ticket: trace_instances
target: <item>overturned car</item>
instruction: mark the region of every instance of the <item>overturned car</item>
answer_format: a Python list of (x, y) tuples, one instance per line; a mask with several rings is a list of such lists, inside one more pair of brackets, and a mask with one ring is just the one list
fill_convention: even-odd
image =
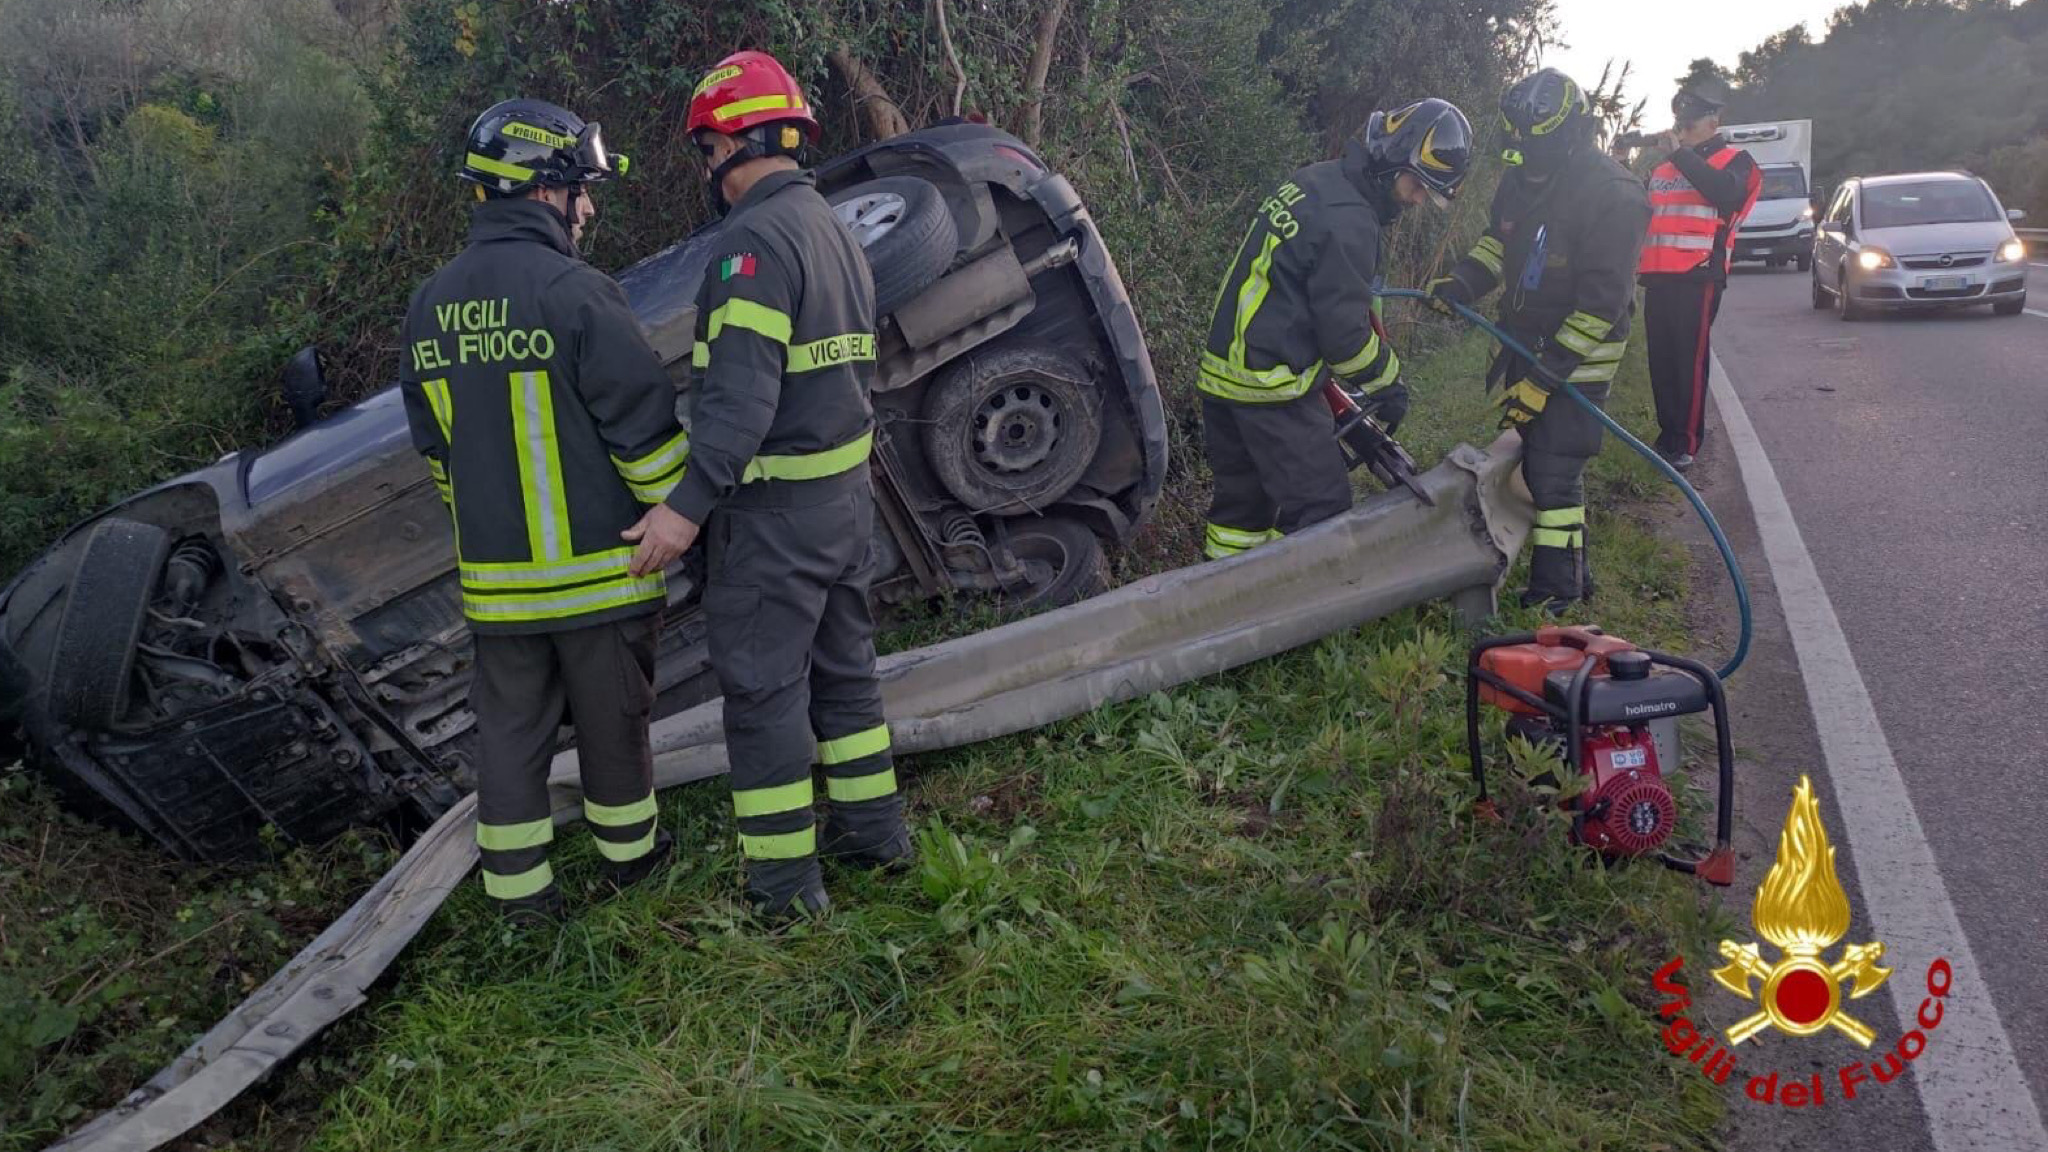
[[(430, 821), (473, 786), (470, 654), (446, 512), (410, 439), (398, 392), (391, 387), (260, 452), (238, 453), (132, 497), (70, 531), (0, 591), (0, 725), (18, 724), (33, 762), (77, 800), (115, 812), (183, 858), (227, 859), (260, 850), (267, 827), (287, 841), (316, 842), (355, 824)], [(823, 165), (818, 185), (869, 255), (880, 313), (876, 391), (877, 600), (900, 603), (965, 590), (1015, 607), (1072, 600), (1100, 589), (1104, 547), (1123, 543), (1147, 518), (1164, 479), (1165, 417), (1142, 335), (1113, 263), (1074, 188), (1013, 137), (983, 125), (959, 122), (888, 139)], [(618, 275), (643, 326), (680, 389), (686, 387), (697, 287), (718, 244), (716, 223)], [(695, 587), (674, 573), (656, 669), (662, 716), (715, 696)], [(307, 351), (287, 370), (287, 397), (308, 410), (321, 394), (317, 356)]]

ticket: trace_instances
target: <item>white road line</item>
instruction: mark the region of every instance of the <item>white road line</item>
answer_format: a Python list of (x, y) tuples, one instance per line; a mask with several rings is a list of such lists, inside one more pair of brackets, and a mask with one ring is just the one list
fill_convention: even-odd
[(1935, 1146), (1941, 1152), (2016, 1152), (2021, 1149), (2048, 1149), (2048, 1134), (1964, 933), (1835, 612), (1770, 462), (1723, 366), (1713, 357), (1711, 391), (1735, 453), (1800, 667), (1840, 818), (1852, 848), (1864, 905), (1895, 975), (1890, 979), (1902, 1033), (1915, 1028), (1928, 964), (1945, 955), (1955, 972), (1940, 1028), (1912, 1066)]
[(2023, 309), (2026, 314), (2045, 319), (2048, 319), (2048, 311), (2036, 309)]

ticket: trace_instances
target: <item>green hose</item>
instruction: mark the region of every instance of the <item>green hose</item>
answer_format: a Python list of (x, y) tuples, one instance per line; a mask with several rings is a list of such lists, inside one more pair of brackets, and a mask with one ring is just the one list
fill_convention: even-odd
[[(1527, 362), (1532, 370), (1551, 390), (1563, 393), (1598, 419), (1614, 435), (1645, 458), (1682, 491), (1710, 533), (1725, 564), (1734, 589), (1740, 616), (1740, 634), (1735, 653), (1716, 675), (1725, 681), (1745, 662), (1754, 632), (1749, 590), (1738, 561), (1719, 524), (1697, 492), (1681, 474), (1651, 448), (1642, 443), (1573, 386), (1544, 369), (1528, 348), (1474, 309), (1453, 301), (1439, 301)], [(1430, 294), (1420, 289), (1384, 287), (1376, 290), (1383, 297), (1430, 301)]]

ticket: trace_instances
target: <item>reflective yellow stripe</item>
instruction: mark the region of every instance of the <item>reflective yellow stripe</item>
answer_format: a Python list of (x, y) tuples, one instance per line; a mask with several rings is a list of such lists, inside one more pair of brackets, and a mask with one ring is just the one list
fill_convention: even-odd
[(460, 579), (464, 586), (482, 592), (498, 590), (542, 589), (610, 576), (626, 576), (634, 548), (627, 546), (562, 562), (468, 562), (460, 565)]
[(472, 621), (488, 623), (551, 620), (577, 616), (650, 600), (666, 600), (665, 580), (658, 574), (638, 581), (630, 578), (583, 588), (518, 597), (482, 596), (473, 590), (465, 589), (464, 612)]
[(1504, 250), (1500, 240), (1491, 236), (1483, 236), (1468, 254), (1474, 260), (1489, 270), (1497, 280), (1502, 276)]
[(515, 824), (497, 825), (479, 822), (476, 828), (476, 840), (481, 849), (496, 851), (512, 851), (542, 846), (553, 840), (553, 824), (550, 818), (544, 818)]
[(596, 803), (587, 799), (582, 803), (586, 820), (591, 824), (609, 827), (625, 827), (654, 817), (658, 811), (656, 799), (651, 795), (624, 805), (613, 806)]
[(1611, 381), (1617, 373), (1618, 364), (1609, 363), (1605, 364), (1589, 362), (1574, 370), (1567, 379), (1571, 383), (1600, 382)]
[(1536, 510), (1535, 525), (1547, 527), (1574, 527), (1580, 525), (1584, 518), (1584, 506), (1545, 510)]
[(804, 809), (812, 805), (814, 797), (812, 781), (807, 774), (805, 778), (785, 784), (763, 788), (734, 790), (732, 796), (735, 813), (738, 817), (755, 817), (772, 815)]
[(593, 837), (600, 853), (606, 860), (616, 863), (625, 863), (642, 858), (653, 849), (656, 837), (654, 832), (651, 828), (645, 835), (632, 841), (619, 843)]
[(814, 480), (841, 474), (864, 464), (871, 456), (873, 433), (869, 430), (854, 440), (834, 448), (812, 454), (758, 456), (749, 463), (743, 473), (743, 482), (762, 480)]
[(1306, 393), (1323, 366), (1320, 361), (1300, 373), (1285, 365), (1257, 372), (1230, 364), (1211, 353), (1204, 352), (1197, 386), (1204, 392), (1227, 399), (1251, 403), (1275, 402), (1297, 398)]
[(1206, 536), (1210, 540), (1223, 545), (1240, 549), (1253, 547), (1266, 542), (1272, 537), (1270, 531), (1258, 531), (1241, 529), (1210, 523), (1206, 529)]
[(1535, 546), (1544, 547), (1577, 547), (1582, 539), (1582, 529), (1574, 529), (1534, 528), (1532, 532), (1532, 541)]
[(647, 483), (661, 479), (687, 458), (689, 451), (689, 439), (687, 431), (679, 431), (676, 436), (642, 457), (632, 460), (627, 460), (614, 456), (610, 457), (619, 474), (629, 482)]
[(740, 833), (739, 842), (744, 857), (754, 860), (770, 860), (793, 859), (814, 855), (816, 851), (816, 831), (814, 826), (796, 832), (764, 835)]
[(465, 165), (470, 168), (493, 175), (520, 181), (532, 180), (535, 175), (533, 170), (492, 159), (470, 151), (466, 156)]
[(708, 367), (710, 363), (710, 352), (708, 343), (700, 342), (693, 345), (691, 356), (692, 367), (700, 369)]
[(420, 385), (446, 441), (452, 444), (452, 400), (447, 379), (438, 379), (429, 381), (423, 381)]
[(712, 115), (715, 120), (722, 121), (731, 120), (757, 111), (788, 109), (794, 112), (802, 112), (805, 106), (784, 93), (757, 97), (732, 102), (714, 109)]
[(486, 868), (481, 874), (487, 896), (501, 900), (516, 900), (534, 895), (548, 888), (553, 882), (551, 867), (546, 861), (536, 867), (520, 873), (509, 875), (501, 875)]
[(1614, 326), (1614, 322), (1583, 311), (1575, 311), (1566, 317), (1564, 323), (1580, 332), (1597, 340), (1605, 338)]
[(854, 777), (827, 777), (828, 799), (844, 803), (852, 803), (873, 800), (894, 794), (898, 789), (893, 767), (876, 773)]
[(511, 373), (511, 405), (530, 556), (535, 560), (563, 560), (569, 552), (569, 524), (555, 429), (551, 386), (546, 371)]
[(1590, 354), (1598, 345), (1598, 341), (1579, 332), (1567, 324), (1558, 329), (1553, 338), (1560, 344), (1583, 357)]
[(1380, 354), (1382, 347), (1377, 331), (1373, 331), (1357, 355), (1331, 365), (1331, 371), (1339, 376), (1348, 377), (1370, 365)]
[(787, 346), (792, 334), (792, 320), (786, 313), (758, 303), (742, 299), (730, 299), (712, 311), (707, 319), (706, 342), (715, 341), (727, 326), (749, 330)]
[(1230, 350), (1229, 363), (1242, 366), (1246, 364), (1246, 339), (1248, 327), (1270, 291), (1270, 269), (1282, 237), (1276, 233), (1269, 233), (1266, 237), (1261, 252), (1251, 263), (1246, 279), (1239, 289), (1237, 298), (1234, 335)]
[(820, 742), (817, 747), (818, 763), (827, 766), (845, 763), (888, 750), (890, 746), (890, 733), (885, 723), (846, 736)]
[(502, 124), (498, 131), (503, 135), (529, 140), (556, 149), (569, 148), (574, 146), (575, 138), (557, 134), (535, 126), (515, 121)]
[(788, 355), (788, 372), (797, 373), (853, 362), (873, 361), (875, 357), (875, 339), (873, 333), (847, 333), (826, 338), (790, 348)]

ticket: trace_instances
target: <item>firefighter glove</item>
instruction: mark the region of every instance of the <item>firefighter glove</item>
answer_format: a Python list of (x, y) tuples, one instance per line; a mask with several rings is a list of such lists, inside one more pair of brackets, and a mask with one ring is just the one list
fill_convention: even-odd
[(1426, 286), (1428, 297), (1426, 303), (1434, 310), (1446, 316), (1457, 316), (1451, 304), (1470, 306), (1474, 296), (1469, 286), (1455, 275), (1446, 275), (1430, 281)]
[(1550, 395), (1549, 391), (1529, 379), (1523, 378), (1505, 390), (1497, 404), (1502, 410), (1500, 428), (1521, 428), (1541, 415)]
[(1396, 382), (1366, 395), (1364, 405), (1369, 413), (1385, 430), (1389, 436), (1393, 435), (1409, 409), (1410, 397), (1403, 381)]

